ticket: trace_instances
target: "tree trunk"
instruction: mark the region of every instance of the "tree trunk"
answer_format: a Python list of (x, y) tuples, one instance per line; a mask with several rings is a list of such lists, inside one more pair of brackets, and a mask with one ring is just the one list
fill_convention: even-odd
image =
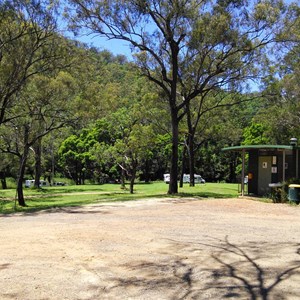
[(42, 171), (41, 162), (41, 139), (38, 139), (35, 145), (34, 144), (35, 164), (35, 180), (34, 184), (35, 188), (39, 188), (40, 186), (40, 180)]
[(133, 170), (132, 173), (131, 177), (130, 178), (130, 194), (133, 194), (134, 193), (134, 189), (135, 175), (136, 177), (135, 172), (137, 171)]
[(23, 181), (25, 173), (26, 163), (28, 157), (30, 145), (28, 143), (29, 133), (29, 129), (25, 124), (24, 128), (24, 132), (23, 153), (20, 158), (19, 174), (17, 184), (17, 189), (18, 201), (19, 205), (25, 207), (26, 205), (23, 192)]
[(5, 189), (7, 189), (6, 176), (6, 172), (4, 171), (2, 172), (0, 172), (1, 182), (2, 187), (3, 191)]
[(133, 194), (134, 192), (134, 184), (136, 176), (136, 174), (138, 166), (138, 160), (133, 157), (131, 157), (131, 163), (130, 174), (128, 174), (130, 177), (130, 194)]
[(54, 184), (55, 180), (55, 164), (54, 149), (53, 150), (54, 146), (53, 147), (54, 143), (54, 140), (53, 133), (51, 133), (51, 168), (50, 183)]
[(125, 172), (124, 168), (121, 168), (121, 188), (124, 189), (125, 189)]
[(229, 171), (230, 169), (229, 177), (229, 181), (230, 183), (234, 183), (237, 182), (236, 177), (236, 171), (237, 161), (237, 157), (235, 152), (233, 152), (233, 155), (234, 157), (230, 159), (229, 167), (230, 165)]
[(26, 146), (25, 144), (23, 156), (22, 154), (20, 161), (19, 174), (17, 184), (17, 188), (18, 204), (21, 206), (25, 207), (26, 205), (23, 192), (23, 182), (25, 171), (26, 163), (29, 150), (29, 148), (27, 144)]
[(179, 185), (181, 189), (183, 186), (183, 176), (185, 171), (186, 163), (186, 154), (187, 150), (186, 152), (187, 149), (185, 144), (183, 149), (182, 156), (182, 164), (180, 178), (180, 185)]
[(1, 182), (2, 188), (3, 190), (7, 189), (7, 184), (5, 176), (4, 178), (1, 178)]
[(85, 171), (83, 168), (80, 173), (80, 185), (85, 185)]
[(168, 194), (177, 194), (178, 192), (178, 185), (177, 181), (178, 177), (178, 148), (179, 134), (177, 110), (173, 108), (173, 110), (171, 107), (172, 123), (172, 148), (170, 172), (170, 178)]
[(194, 174), (195, 174), (194, 150), (194, 142), (195, 130), (192, 124), (191, 112), (190, 111), (190, 106), (189, 102), (187, 103), (186, 104), (187, 123), (188, 127), (188, 141), (187, 145), (188, 149), (189, 165), (190, 182), (190, 186), (192, 187), (195, 186)]
[(189, 166), (190, 182), (190, 186), (193, 187), (195, 186), (195, 180), (194, 176), (195, 172), (195, 164), (194, 147), (194, 134), (192, 133), (190, 134), (189, 135), (188, 141), (189, 155)]
[(0, 172), (0, 176), (1, 180), (2, 189), (5, 190), (7, 189), (6, 178), (6, 172), (4, 171), (2, 172)]

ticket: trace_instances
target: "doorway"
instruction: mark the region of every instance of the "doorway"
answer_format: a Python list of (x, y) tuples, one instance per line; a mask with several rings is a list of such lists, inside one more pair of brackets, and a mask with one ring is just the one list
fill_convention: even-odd
[(263, 195), (269, 193), (270, 191), (269, 185), (271, 182), (272, 159), (272, 156), (260, 156), (259, 159), (258, 178), (258, 193), (259, 195)]

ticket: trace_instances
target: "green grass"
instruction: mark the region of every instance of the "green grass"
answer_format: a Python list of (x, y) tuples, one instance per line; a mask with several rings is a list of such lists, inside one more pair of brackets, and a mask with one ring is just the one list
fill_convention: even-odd
[(238, 197), (238, 191), (237, 184), (209, 183), (202, 185), (198, 185), (191, 187), (186, 183), (183, 188), (179, 188), (179, 194), (174, 196), (167, 195), (168, 185), (162, 182), (155, 182), (148, 184), (139, 183), (135, 185), (135, 194), (130, 194), (128, 190), (121, 189), (120, 185), (115, 184), (93, 185), (46, 187), (40, 190), (34, 189), (24, 189), (24, 194), (27, 207), (23, 207), (15, 206), (15, 198), (16, 192), (14, 189), (0, 190), (0, 213), (4, 214), (8, 214), (16, 212), (31, 212), (53, 208), (79, 206), (94, 203), (113, 202), (120, 201), (139, 200), (137, 199), (168, 197), (179, 198), (191, 197), (196, 199), (211, 198), (223, 198)]

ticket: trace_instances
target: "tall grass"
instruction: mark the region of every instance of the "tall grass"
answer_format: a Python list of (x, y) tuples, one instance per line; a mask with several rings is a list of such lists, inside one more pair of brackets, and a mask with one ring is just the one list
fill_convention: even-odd
[(183, 188), (179, 188), (179, 194), (174, 196), (167, 195), (168, 185), (162, 182), (153, 182), (155, 183), (144, 184), (140, 183), (135, 185), (134, 194), (130, 194), (128, 189), (122, 189), (118, 184), (90, 185), (46, 187), (42, 189), (24, 189), (24, 194), (26, 201), (27, 207), (19, 207), (16, 203), (15, 199), (16, 193), (14, 189), (0, 190), (0, 213), (5, 214), (16, 212), (30, 212), (38, 210), (63, 207), (84, 205), (93, 203), (125, 201), (151, 198), (170, 197), (179, 198), (186, 197), (191, 197), (196, 199), (209, 198), (228, 198), (238, 196), (238, 189), (237, 184), (209, 183), (202, 185), (198, 185), (191, 187), (186, 183)]

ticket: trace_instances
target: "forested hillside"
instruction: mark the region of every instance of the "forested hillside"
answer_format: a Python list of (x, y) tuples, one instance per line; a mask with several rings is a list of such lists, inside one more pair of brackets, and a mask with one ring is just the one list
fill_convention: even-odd
[[(300, 10), (298, 5), (283, 1), (253, 1), (250, 6), (242, 1), (185, 1), (158, 1), (112, 1), (113, 5), (106, 7), (104, 0), (95, 5), (87, 1), (52, 2), (42, 1), (8, 0), (0, 3), (0, 171), (2, 188), (6, 188), (6, 178), (10, 177), (17, 181), (19, 205), (25, 205), (22, 188), (25, 179), (35, 179), (38, 187), (39, 180), (44, 178), (53, 183), (55, 178), (64, 177), (71, 179), (76, 184), (130, 181), (130, 192), (137, 180), (149, 181), (162, 180), (165, 172), (173, 176), (168, 193), (177, 193), (177, 181), (182, 173), (200, 174), (208, 181), (236, 181), (240, 160), (238, 154), (221, 152), (222, 147), (243, 144), (263, 143), (288, 144), (290, 137), (299, 137), (300, 106), (299, 108)], [(113, 54), (65, 37), (58, 21), (64, 17), (58, 13), (69, 6), (64, 15), (71, 28), (78, 33), (81, 29), (114, 39), (126, 41), (132, 48), (133, 58)]]

